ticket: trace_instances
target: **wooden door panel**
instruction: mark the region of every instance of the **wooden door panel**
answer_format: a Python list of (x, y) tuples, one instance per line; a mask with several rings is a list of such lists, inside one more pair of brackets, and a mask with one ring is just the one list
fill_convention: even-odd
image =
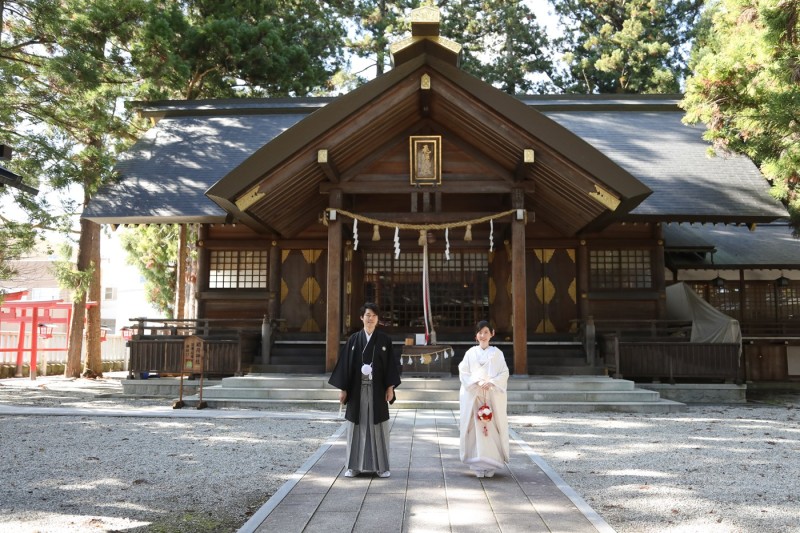
[(526, 261), (527, 311), (529, 332), (533, 334), (558, 333), (566, 333), (574, 330), (575, 326), (573, 320), (577, 318), (575, 249), (533, 249), (528, 251)]
[(320, 332), (325, 330), (326, 303), (327, 253), (323, 250), (283, 250), (281, 271), (282, 275), (281, 284), (281, 318), (285, 319), (285, 330), (295, 332)]

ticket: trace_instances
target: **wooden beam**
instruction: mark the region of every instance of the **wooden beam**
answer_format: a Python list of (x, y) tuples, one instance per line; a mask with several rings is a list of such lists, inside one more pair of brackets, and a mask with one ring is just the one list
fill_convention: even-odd
[[(368, 181), (346, 181), (339, 184), (324, 182), (319, 185), (320, 194), (328, 194), (336, 188), (349, 195), (366, 194), (405, 194), (419, 192), (419, 189), (408, 184), (407, 177), (387, 175), (389, 176), (376, 176)], [(509, 194), (514, 186), (524, 189), (526, 194), (533, 194), (535, 190), (535, 183), (529, 180), (523, 183), (515, 183), (503, 181), (490, 181), (484, 178), (468, 177), (455, 177), (447, 175), (448, 181), (436, 186), (435, 191), (447, 194)]]
[[(437, 128), (446, 139), (450, 143), (454, 144), (484, 165), (491, 169), (497, 176), (510, 183), (514, 181), (514, 174), (506, 168), (499, 164), (497, 160), (489, 157), (484, 153), (482, 147), (470, 143), (464, 140), (463, 133), (457, 133), (441, 124), (437, 124)], [(445, 174), (443, 178), (450, 178), (451, 174)]]
[[(390, 223), (413, 224), (441, 224), (458, 222), (486, 217), (496, 214), (495, 212), (431, 212), (399, 213), (395, 212), (387, 213), (383, 212), (377, 213), (364, 212), (359, 214), (363, 216)], [(508, 218), (498, 219), (503, 222), (510, 220), (511, 214)]]
[[(528, 177), (535, 161), (535, 154), (533, 149), (524, 149), (520, 161), (517, 166), (515, 172), (515, 181), (520, 182), (525, 181)], [(529, 193), (533, 191), (525, 191)]]
[(431, 78), (427, 73), (421, 77), (420, 86), (420, 114), (424, 117), (429, 117), (430, 112)]
[(340, 182), (340, 176), (333, 162), (327, 149), (319, 149), (317, 155), (317, 161), (326, 176), (332, 183), (337, 184)]

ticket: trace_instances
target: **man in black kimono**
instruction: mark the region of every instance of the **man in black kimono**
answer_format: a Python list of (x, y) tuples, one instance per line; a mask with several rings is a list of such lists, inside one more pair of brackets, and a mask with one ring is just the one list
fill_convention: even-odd
[(379, 308), (373, 303), (365, 303), (359, 311), (364, 328), (350, 336), (340, 355), (329, 381), (331, 385), (340, 389), (339, 401), (347, 406), (345, 417), (348, 422), (347, 442), (346, 477), (353, 477), (362, 472), (375, 472), (381, 477), (390, 477), (389, 454), (389, 404), (395, 402), (394, 388), (400, 385), (399, 361), (394, 356), (391, 339), (384, 332), (376, 330), (379, 319)]

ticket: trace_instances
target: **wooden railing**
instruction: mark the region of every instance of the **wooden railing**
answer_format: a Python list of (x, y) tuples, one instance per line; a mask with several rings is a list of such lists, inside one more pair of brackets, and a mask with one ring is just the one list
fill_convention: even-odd
[(140, 338), (156, 336), (179, 336), (198, 335), (207, 337), (217, 335), (229, 335), (243, 331), (260, 332), (265, 319), (180, 319), (148, 318), (141, 317), (128, 319), (135, 324), (131, 327), (134, 336)]
[(737, 343), (691, 343), (691, 324), (684, 321), (652, 320), (590, 320), (579, 329), (584, 333), (584, 345), (592, 345), (593, 339), (585, 335), (593, 331), (599, 354), (612, 375), (616, 378), (628, 377), (639, 379), (664, 380), (675, 383), (677, 379), (740, 381), (744, 375), (741, 365), (741, 345)]
[(167, 375), (179, 375), (183, 369), (183, 359), (184, 339), (195, 334), (204, 341), (205, 351), (204, 374), (209, 375), (242, 375), (246, 368), (260, 353), (262, 320), (214, 319), (185, 319), (181, 320), (138, 318), (131, 320), (137, 323), (133, 328), (134, 334), (128, 342), (130, 350), (129, 359), (129, 378), (146, 377), (150, 374)]

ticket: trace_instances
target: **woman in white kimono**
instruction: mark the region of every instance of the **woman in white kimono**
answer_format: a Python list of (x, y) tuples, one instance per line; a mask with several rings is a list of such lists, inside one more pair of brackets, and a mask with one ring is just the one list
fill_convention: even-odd
[(478, 345), (468, 350), (459, 366), (460, 384), (460, 458), (480, 478), (493, 476), (496, 470), (504, 467), (509, 461), (509, 437), (507, 415), (507, 386), (509, 371), (503, 353), (495, 347), (488, 345), (494, 334), (487, 321), (480, 321), (476, 326), (476, 338)]

